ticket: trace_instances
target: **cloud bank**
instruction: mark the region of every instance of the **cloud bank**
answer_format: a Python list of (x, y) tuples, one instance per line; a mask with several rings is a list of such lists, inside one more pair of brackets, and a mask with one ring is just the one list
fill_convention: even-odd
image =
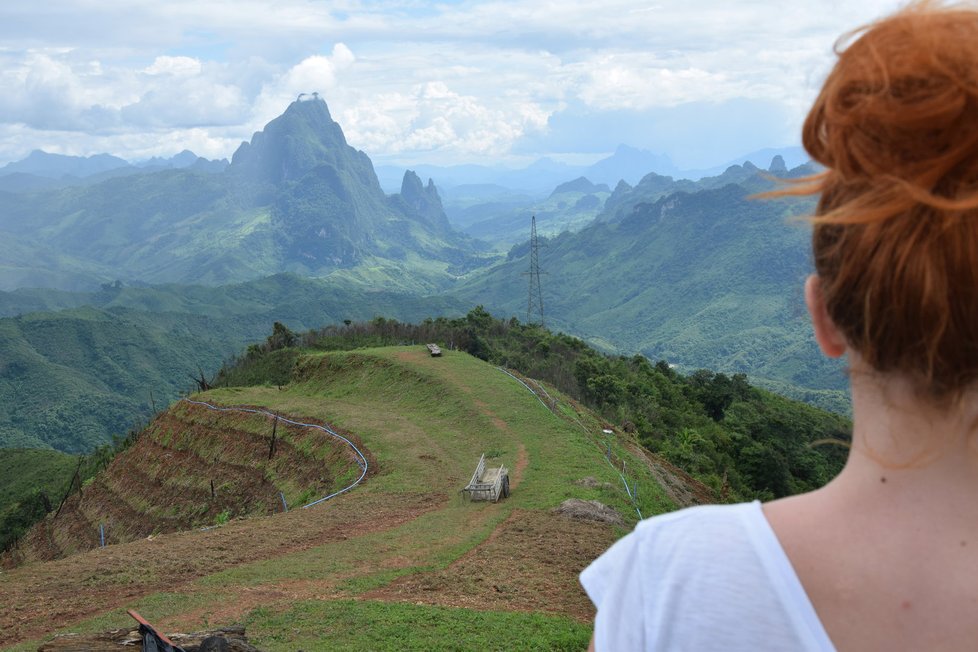
[(133, 1), (120, 5), (89, 0), (65, 0), (55, 3), (2, 3), (0, 14), (0, 163), (24, 157), (32, 148), (82, 156), (104, 151), (131, 159), (170, 155), (186, 147), (206, 157), (225, 157), (302, 92), (320, 92), (352, 144), (379, 161), (413, 163), (516, 162), (547, 155), (602, 155), (621, 143), (665, 153), (683, 167), (707, 166), (759, 147), (794, 144), (805, 109), (833, 61), (832, 42), (845, 31), (896, 8), (897, 2), (878, 0), (860, 3), (803, 0), (787, 5), (766, 0), (680, 2), (676, 0), (587, 2), (507, 1), (428, 3), (402, 0), (319, 2), (301, 0)]

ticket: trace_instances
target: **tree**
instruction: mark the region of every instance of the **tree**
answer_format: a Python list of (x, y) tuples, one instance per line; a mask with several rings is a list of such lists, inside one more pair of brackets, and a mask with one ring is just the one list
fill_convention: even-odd
[(295, 345), (296, 335), (290, 329), (280, 322), (276, 321), (273, 325), (273, 332), (267, 339), (268, 348), (271, 350), (277, 350), (283, 348), (288, 348)]

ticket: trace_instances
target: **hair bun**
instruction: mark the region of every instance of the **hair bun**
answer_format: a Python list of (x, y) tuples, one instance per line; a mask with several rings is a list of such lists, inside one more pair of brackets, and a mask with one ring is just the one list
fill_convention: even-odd
[(802, 141), (811, 155), (846, 183), (893, 183), (890, 194), (906, 193), (908, 200), (951, 211), (978, 207), (978, 55), (978, 12), (964, 9), (933, 10), (930, 4), (919, 4), (850, 35), (851, 45), (843, 49), (843, 39), (837, 46), (839, 61), (829, 76), (805, 124)]
[(938, 400), (959, 397), (978, 380), (978, 55), (978, 10), (918, 3), (849, 36), (849, 47), (836, 46), (840, 57), (804, 123), (803, 141), (808, 152), (828, 169), (779, 194), (821, 193), (814, 222), (813, 253), (829, 315), (861, 358), (877, 372), (901, 374), (914, 380), (919, 388)]

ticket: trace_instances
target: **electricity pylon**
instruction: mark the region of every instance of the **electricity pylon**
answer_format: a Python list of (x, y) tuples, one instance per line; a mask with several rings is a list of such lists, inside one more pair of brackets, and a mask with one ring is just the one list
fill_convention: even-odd
[(533, 323), (535, 312), (539, 318), (538, 322), (541, 326), (545, 326), (544, 311), (540, 278), (541, 273), (539, 263), (539, 245), (534, 214), (531, 219), (530, 261), (529, 274), (529, 285), (526, 323)]

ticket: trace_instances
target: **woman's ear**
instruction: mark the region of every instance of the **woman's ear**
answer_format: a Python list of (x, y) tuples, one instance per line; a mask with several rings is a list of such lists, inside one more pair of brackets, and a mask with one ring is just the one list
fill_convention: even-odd
[(807, 277), (805, 284), (805, 300), (813, 323), (815, 339), (824, 355), (830, 358), (837, 358), (846, 353), (848, 345), (844, 336), (834, 323), (828, 313), (822, 291), (820, 278), (814, 274)]

